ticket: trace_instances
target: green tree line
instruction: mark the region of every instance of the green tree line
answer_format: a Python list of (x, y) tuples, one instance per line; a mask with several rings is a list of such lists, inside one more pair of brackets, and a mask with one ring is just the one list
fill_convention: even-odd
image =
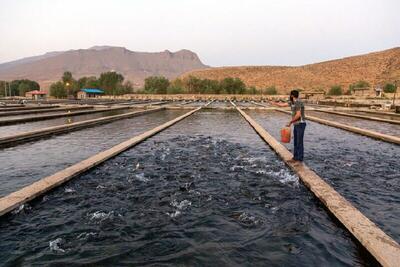
[(72, 73), (66, 70), (63, 74), (60, 80), (50, 85), (50, 95), (57, 98), (65, 98), (69, 95), (76, 97), (78, 92), (83, 88), (95, 88), (102, 89), (106, 95), (119, 95), (128, 94), (133, 92), (133, 84), (129, 81), (124, 82), (124, 76), (116, 72), (109, 72), (101, 73), (98, 78), (94, 76), (87, 77), (85, 76), (78, 79), (74, 79)]
[(40, 90), (40, 85), (35, 81), (27, 79), (23, 79), (19, 80), (14, 80), (10, 82), (4, 81), (0, 81), (0, 95), (3, 96), (7, 95), (8, 96), (25, 96), (25, 92), (36, 90)]
[[(328, 95), (334, 96), (345, 95), (351, 95), (356, 90), (362, 88), (371, 88), (370, 84), (367, 81), (361, 80), (360, 81), (350, 84), (347, 91), (344, 91), (340, 85), (335, 85), (330, 88), (328, 92)], [(396, 86), (392, 83), (386, 83), (383, 88), (384, 93), (394, 93), (396, 90)]]
[(261, 93), (265, 94), (274, 95), (278, 93), (274, 86), (259, 90), (254, 87), (246, 87), (245, 83), (239, 78), (228, 77), (222, 80), (203, 79), (192, 76), (184, 79), (179, 78), (172, 81), (170, 81), (166, 78), (162, 76), (152, 76), (145, 79), (144, 89), (138, 91), (138, 93), (159, 94), (182, 94), (186, 93), (191, 94), (257, 94)]

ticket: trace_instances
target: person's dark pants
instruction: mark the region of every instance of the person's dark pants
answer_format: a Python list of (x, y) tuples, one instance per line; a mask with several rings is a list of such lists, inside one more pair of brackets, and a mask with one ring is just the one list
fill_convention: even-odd
[(293, 133), (294, 137), (294, 159), (299, 161), (303, 161), (304, 153), (304, 147), (303, 142), (306, 123), (299, 123), (295, 125), (294, 124), (294, 129)]

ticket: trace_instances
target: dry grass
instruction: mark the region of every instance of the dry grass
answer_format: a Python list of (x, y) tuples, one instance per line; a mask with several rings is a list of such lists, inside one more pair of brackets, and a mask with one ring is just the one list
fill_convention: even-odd
[(240, 78), (249, 86), (254, 86), (257, 88), (265, 88), (271, 86), (276, 86), (279, 93), (285, 93), (294, 88), (300, 88), (308, 90), (322, 89), (326, 91), (333, 85), (341, 85), (343, 89), (347, 89), (349, 85), (360, 80), (365, 80), (373, 86), (380, 85), (400, 78), (400, 48), (393, 48), (393, 49), (340, 59), (296, 67), (266, 66), (254, 66), (232, 67), (211, 68), (193, 71), (186, 73), (181, 77), (186, 77), (192, 75), (201, 78), (215, 79), (220, 80), (227, 77), (236, 77)]

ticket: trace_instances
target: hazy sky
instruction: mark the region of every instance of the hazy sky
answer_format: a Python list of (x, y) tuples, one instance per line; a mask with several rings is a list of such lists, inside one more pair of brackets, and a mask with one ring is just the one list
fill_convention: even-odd
[(224, 0), (78, 0), (0, 0), (0, 63), (28, 56), (37, 55), (50, 51), (86, 48), (96, 45), (109, 45), (122, 46), (135, 51), (162, 51), (166, 49), (174, 51), (184, 48), (197, 52), (204, 63), (214, 66), (231, 65), (300, 65), (400, 46), (400, 0)]

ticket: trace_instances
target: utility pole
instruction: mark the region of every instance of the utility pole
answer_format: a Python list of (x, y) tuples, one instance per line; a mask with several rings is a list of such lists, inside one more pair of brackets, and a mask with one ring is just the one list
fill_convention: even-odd
[(397, 80), (394, 82), (395, 88), (395, 90), (393, 98), (393, 104), (392, 104), (394, 109), (396, 109), (395, 104), (397, 89), (399, 85), (400, 81), (399, 83), (399, 80)]
[(4, 81), (4, 95), (5, 99), (7, 96), (7, 83), (8, 82)]

